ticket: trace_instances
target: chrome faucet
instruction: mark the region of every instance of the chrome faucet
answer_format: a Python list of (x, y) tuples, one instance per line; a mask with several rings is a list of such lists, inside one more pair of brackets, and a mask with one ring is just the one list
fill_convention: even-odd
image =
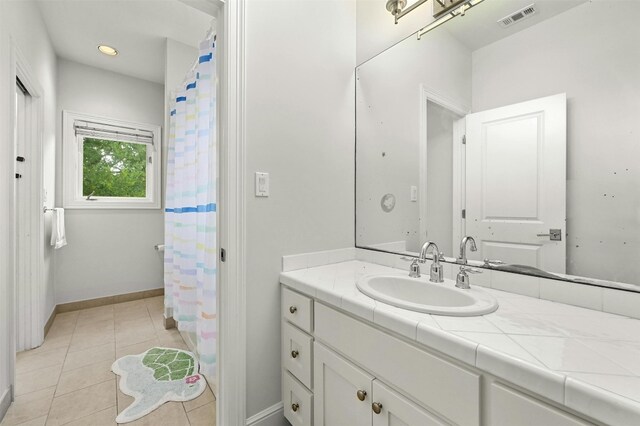
[(433, 248), (433, 261), (430, 270), (430, 281), (436, 283), (440, 283), (444, 282), (443, 275), (443, 269), (440, 263), (440, 258), (441, 254), (439, 250), (437, 245), (432, 241), (428, 241), (422, 246), (420, 254), (418, 260), (421, 264), (426, 262), (428, 252), (430, 248)]
[(468, 273), (474, 273), (472, 274), (483, 273), (478, 269), (473, 268), (463, 265), (462, 265), (458, 274), (457, 274), (455, 287), (462, 289), (470, 289), (470, 281)]
[(468, 273), (481, 273), (481, 271), (477, 269), (471, 268), (466, 266), (468, 262), (466, 252), (467, 243), (470, 242), (470, 248), (472, 252), (477, 251), (477, 247), (474, 239), (470, 236), (466, 236), (462, 238), (460, 246), (460, 253), (458, 259), (462, 265), (458, 274), (456, 278), (456, 287), (462, 289), (470, 289), (470, 281)]
[(460, 252), (458, 260), (464, 265), (468, 264), (467, 263), (467, 259), (466, 252), (467, 241), (471, 243), (470, 248), (472, 252), (478, 251), (477, 250), (477, 249), (475, 241), (472, 236), (466, 236), (462, 238), (460, 246)]

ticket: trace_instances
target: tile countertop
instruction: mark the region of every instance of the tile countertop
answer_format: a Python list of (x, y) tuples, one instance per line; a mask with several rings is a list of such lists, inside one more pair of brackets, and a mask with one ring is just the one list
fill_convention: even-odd
[[(408, 275), (406, 271), (360, 261), (350, 261), (281, 273), (281, 283), (309, 296), (457, 359), (607, 424), (616, 425), (640, 425), (640, 320), (486, 288), (475, 287), (495, 296), (499, 303), (498, 311), (483, 316), (469, 317), (454, 317), (423, 314), (394, 307), (375, 300), (359, 292), (355, 283), (362, 275), (379, 274), (401, 274)], [(447, 279), (444, 285), (453, 286), (453, 281)]]

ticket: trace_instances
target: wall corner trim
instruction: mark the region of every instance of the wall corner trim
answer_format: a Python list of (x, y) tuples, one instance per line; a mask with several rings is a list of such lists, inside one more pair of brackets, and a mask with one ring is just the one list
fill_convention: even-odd
[(246, 424), (248, 426), (279, 426), (284, 424), (284, 413), (283, 402), (279, 402), (265, 409), (247, 419)]

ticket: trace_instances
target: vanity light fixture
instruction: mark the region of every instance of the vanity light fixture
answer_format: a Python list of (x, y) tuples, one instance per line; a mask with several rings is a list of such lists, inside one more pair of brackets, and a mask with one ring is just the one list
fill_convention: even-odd
[(434, 21), (428, 25), (424, 27), (417, 32), (417, 37), (419, 41), (423, 35), (457, 16), (465, 16), (466, 11), (470, 9), (483, 1), (484, 0), (466, 0), (460, 5), (450, 10), (443, 14)]
[[(395, 24), (398, 24), (399, 19), (412, 11), (421, 5), (427, 2), (429, 0), (418, 0), (413, 4), (403, 11), (407, 4), (407, 0), (388, 0), (386, 4), (386, 9), (393, 15), (395, 20)], [(437, 1), (443, 5), (444, 0), (433, 0)]]
[(114, 48), (110, 46), (106, 45), (98, 45), (98, 50), (102, 53), (109, 56), (116, 56), (118, 53), (118, 51)]

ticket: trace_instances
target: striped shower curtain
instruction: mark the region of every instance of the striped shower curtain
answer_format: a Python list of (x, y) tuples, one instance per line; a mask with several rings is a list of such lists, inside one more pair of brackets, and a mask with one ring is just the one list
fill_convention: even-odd
[(187, 78), (171, 105), (168, 150), (165, 220), (165, 258), (164, 263), (165, 307), (172, 309), (180, 330), (195, 334), (202, 373), (211, 378), (215, 377), (217, 328), (216, 311), (216, 262), (217, 258), (216, 235), (216, 186), (217, 180), (216, 157), (216, 101), (215, 36), (201, 42), (198, 62)]

